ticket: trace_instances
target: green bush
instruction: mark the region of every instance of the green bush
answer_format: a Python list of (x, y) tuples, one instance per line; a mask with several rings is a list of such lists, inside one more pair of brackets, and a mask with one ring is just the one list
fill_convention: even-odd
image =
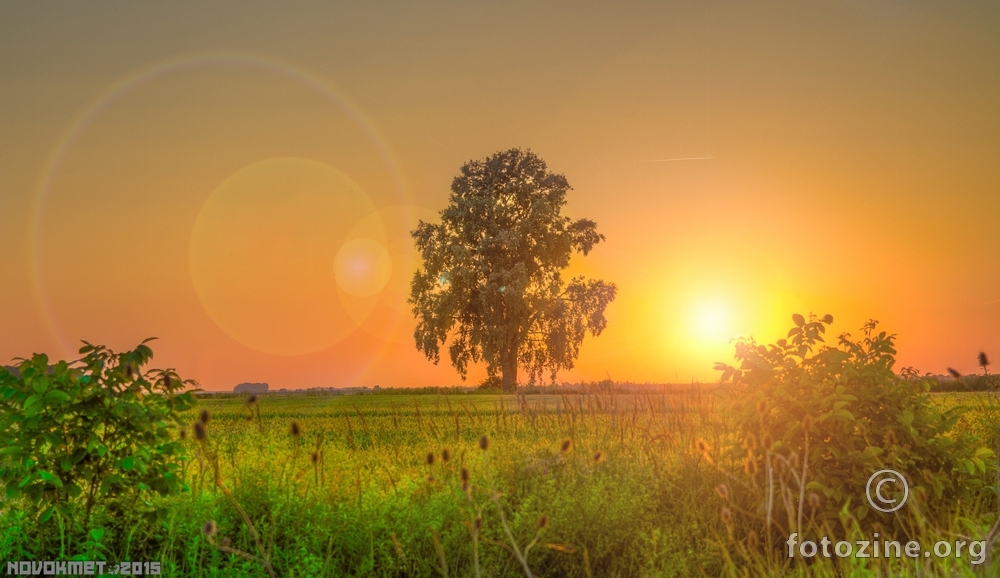
[(70, 528), (85, 532), (98, 513), (104, 518), (123, 518), (141, 514), (153, 518), (164, 513), (154, 508), (149, 500), (153, 493), (161, 495), (177, 494), (184, 488), (181, 470), (184, 448), (170, 433), (171, 424), (180, 424), (180, 415), (195, 403), (191, 392), (180, 392), (190, 381), (182, 382), (171, 369), (143, 372), (141, 368), (153, 357), (146, 341), (133, 350), (117, 354), (104, 347), (87, 344), (80, 349), (83, 359), (70, 365), (63, 360), (50, 367), (47, 356), (41, 353), (21, 362), (16, 373), (0, 368), (0, 477), (8, 500), (20, 500), (28, 514), (44, 524), (55, 514), (74, 523)]
[[(958, 432), (954, 426), (964, 408), (939, 409), (928, 397), (929, 380), (900, 379), (893, 371), (895, 336), (877, 330), (876, 320), (863, 325), (863, 338), (855, 342), (848, 333), (840, 335), (837, 347), (821, 346), (826, 327), (833, 318), (796, 315), (788, 337), (766, 347), (746, 338), (736, 344), (737, 367), (717, 363), (725, 381), (731, 379), (734, 385), (731, 413), (738, 437), (728, 449), (728, 456), (743, 469), (737, 477), (752, 500), (735, 514), (746, 517), (748, 525), (783, 535), (793, 532), (822, 534), (842, 525), (866, 532), (883, 531), (902, 537), (915, 534), (927, 519), (945, 522), (958, 504), (986, 503), (990, 492), (988, 472), (994, 471), (994, 453), (975, 436)], [(886, 468), (901, 472), (909, 482), (912, 501), (900, 515), (884, 515), (871, 509), (865, 498), (866, 484), (871, 474)]]

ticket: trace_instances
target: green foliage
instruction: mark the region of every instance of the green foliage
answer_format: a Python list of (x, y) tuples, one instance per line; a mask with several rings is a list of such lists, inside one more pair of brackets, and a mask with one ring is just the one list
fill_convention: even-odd
[[(840, 335), (837, 347), (821, 346), (826, 327), (833, 317), (796, 316), (788, 337), (766, 347), (746, 338), (736, 344), (737, 367), (717, 363), (724, 380), (732, 379), (735, 386), (730, 412), (738, 436), (728, 449), (729, 458), (745, 467), (743, 480), (758, 498), (749, 511), (766, 524), (769, 520), (784, 533), (826, 530), (844, 524), (870, 531), (891, 527), (899, 535), (912, 535), (920, 524), (917, 518), (930, 515), (940, 519), (961, 504), (973, 504), (988, 497), (988, 473), (994, 470), (994, 455), (978, 438), (955, 430), (963, 407), (940, 408), (928, 397), (929, 381), (900, 378), (893, 373), (895, 336), (877, 330), (876, 320), (864, 324), (862, 339), (854, 341), (848, 333)], [(865, 485), (872, 474), (887, 467), (903, 474), (909, 480), (913, 503), (896, 517), (871, 510), (865, 499)]]
[(62, 517), (86, 525), (96, 505), (109, 505), (118, 510), (152, 492), (161, 495), (176, 494), (185, 486), (179, 469), (184, 447), (172, 438), (169, 425), (179, 423), (181, 413), (191, 408), (194, 402), (191, 392), (179, 393), (185, 385), (172, 370), (140, 370), (153, 355), (145, 341), (134, 350), (117, 354), (104, 347), (87, 344), (80, 349), (82, 367), (74, 367), (62, 360), (50, 367), (47, 356), (39, 353), (19, 364), (16, 375), (0, 368), (0, 477), (8, 500), (19, 499), (44, 522), (57, 513)]
[[(197, 420), (204, 436), (183, 439), (192, 456), (181, 471), (192, 491), (149, 500), (170, 512), (161, 525), (140, 518), (62, 536), (62, 517), (41, 525), (22, 508), (24, 498), (0, 502), (0, 560), (88, 558), (161, 560), (165, 576), (265, 577), (261, 562), (235, 553), (258, 553), (252, 523), (278, 576), (443, 576), (444, 560), (451, 576), (475, 576), (477, 558), (483, 576), (526, 576), (512, 549), (536, 542), (526, 559), (533, 576), (913, 576), (912, 560), (789, 560), (774, 529), (770, 549), (755, 508), (760, 502), (753, 479), (734, 473), (722, 452), (735, 432), (729, 415), (716, 394), (701, 388), (659, 388), (640, 393), (602, 390), (594, 383), (583, 391), (519, 397), (440, 391), (440, 395), (282, 396), (208, 398), (181, 416), (187, 425)], [(925, 545), (940, 539), (981, 539), (996, 518), (972, 501), (958, 504), (953, 512), (927, 511), (926, 530), (917, 537)], [(918, 575), (995, 575), (999, 565), (971, 567), (967, 555), (962, 559), (928, 559)], [(933, 403), (947, 407), (967, 401), (971, 394), (933, 397)], [(218, 532), (211, 540), (201, 532), (206, 520), (215, 520)], [(298, 437), (289, 431), (292, 420), (300, 424)], [(851, 538), (835, 528), (829, 536)], [(488, 436), (488, 450), (480, 449), (483, 435)], [(480, 516), (481, 532), (472, 533)]]
[(441, 224), (423, 223), (412, 233), (424, 263), (413, 277), (409, 302), (418, 321), (415, 337), (418, 349), (437, 364), (441, 346), (450, 338), (449, 357), (464, 380), (469, 364), (484, 361), (490, 376), (501, 375), (506, 392), (516, 387), (518, 366), (528, 369), (532, 381), (547, 370), (554, 381), (557, 371), (572, 368), (586, 331), (598, 336), (606, 326), (605, 309), (615, 298), (615, 284), (578, 277), (566, 284), (561, 275), (575, 252), (585, 255), (605, 237), (596, 232), (596, 223), (587, 219), (572, 221), (561, 213), (570, 187), (564, 176), (548, 172), (545, 162), (530, 152), (514, 149), (465, 164), (453, 182), (449, 205), (441, 212)]

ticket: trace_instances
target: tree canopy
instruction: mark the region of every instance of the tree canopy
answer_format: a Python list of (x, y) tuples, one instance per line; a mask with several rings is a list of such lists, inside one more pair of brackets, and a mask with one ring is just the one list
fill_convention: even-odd
[(604, 239), (591, 219), (572, 220), (561, 213), (570, 187), (565, 176), (549, 172), (545, 162), (529, 150), (512, 149), (464, 164), (453, 181), (448, 205), (440, 214), (440, 224), (421, 222), (412, 234), (423, 263), (413, 276), (409, 302), (418, 323), (415, 333), (416, 347), (435, 363), (440, 361), (440, 347), (449, 341), (450, 360), (464, 380), (470, 363), (485, 361), (490, 381), (500, 380), (505, 392), (516, 389), (518, 367), (524, 367), (534, 383), (546, 370), (554, 382), (558, 371), (572, 368), (586, 333), (598, 336), (606, 326), (605, 309), (616, 298), (615, 284), (576, 276), (567, 283), (561, 275), (574, 253), (587, 254)]

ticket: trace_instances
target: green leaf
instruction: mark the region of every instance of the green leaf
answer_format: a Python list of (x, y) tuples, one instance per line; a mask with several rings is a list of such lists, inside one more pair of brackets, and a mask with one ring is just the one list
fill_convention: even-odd
[(105, 536), (106, 530), (102, 528), (94, 528), (88, 533), (93, 541), (98, 542)]
[(43, 400), (43, 395), (35, 394), (28, 397), (25, 401), (22, 407), (26, 411), (32, 406), (39, 403)]
[(792, 319), (796, 326), (800, 327), (804, 326), (805, 322), (805, 321), (804, 317), (800, 314), (795, 313), (797, 314), (793, 314)]
[(129, 456), (122, 459), (121, 464), (122, 468), (128, 471), (132, 470), (135, 466), (135, 459), (133, 456)]
[(46, 471), (39, 471), (38, 474), (41, 479), (59, 488), (63, 487), (63, 484), (60, 478), (50, 472)]
[(51, 390), (45, 394), (44, 398), (47, 403), (64, 403), (70, 400), (70, 396), (63, 391), (59, 390)]

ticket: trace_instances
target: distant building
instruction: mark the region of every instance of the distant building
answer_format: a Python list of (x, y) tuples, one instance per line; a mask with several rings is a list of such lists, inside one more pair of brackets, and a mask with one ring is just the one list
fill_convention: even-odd
[(269, 386), (267, 383), (256, 383), (247, 382), (236, 385), (234, 388), (235, 393), (252, 393), (256, 394), (268, 392)]

